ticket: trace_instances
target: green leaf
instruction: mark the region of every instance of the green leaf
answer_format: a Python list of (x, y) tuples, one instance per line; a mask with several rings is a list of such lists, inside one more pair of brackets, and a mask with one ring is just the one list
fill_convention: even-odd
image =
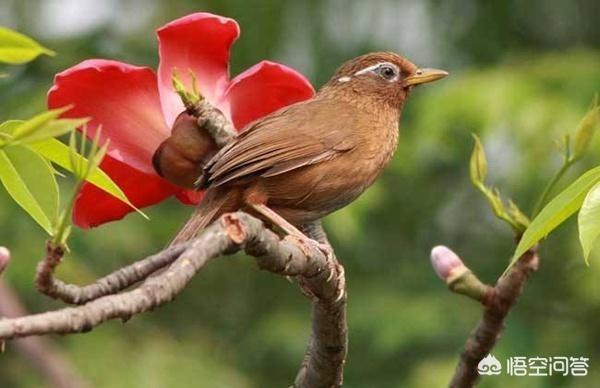
[(505, 222), (518, 234), (523, 233), (529, 222), (528, 218), (524, 215), (513, 201), (509, 199), (509, 207), (507, 211), (499, 191), (492, 187), (488, 187), (485, 183), (485, 179), (488, 171), (487, 162), (484, 149), (478, 136), (472, 134), (475, 141), (473, 150), (471, 154), (469, 167), (470, 173), (470, 178), (473, 185), (484, 195), (496, 217)]
[(19, 139), (11, 141), (11, 145), (16, 144), (29, 144), (64, 135), (85, 124), (90, 120), (86, 118), (82, 119), (57, 119), (49, 122), (37, 130), (19, 138)]
[(580, 208), (587, 194), (600, 180), (600, 167), (596, 167), (586, 172), (549, 202), (531, 222), (529, 226), (525, 231), (517, 247), (510, 264), (509, 268), (527, 251), (556, 228)]
[(51, 56), (55, 56), (54, 52), (46, 48), (27, 36), (13, 30), (0, 26), (0, 62), (12, 64), (22, 64), (31, 61), (41, 54), (45, 54)]
[[(38, 141), (28, 147), (50, 161), (76, 175), (88, 168), (88, 162), (86, 158), (77, 153), (72, 153), (68, 146), (56, 139), (52, 138), (45, 139), (47, 140)], [(99, 168), (95, 168), (89, 175), (86, 180), (111, 195), (122, 201), (138, 212), (143, 217), (148, 219), (147, 215), (133, 205), (124, 193), (114, 181), (103, 171)], [(5, 133), (10, 135), (14, 134), (15, 129), (21, 127), (27, 121), (19, 120), (10, 120), (0, 124), (0, 134)], [(100, 158), (94, 162), (98, 164), (106, 150), (102, 150)], [(54, 121), (73, 120), (77, 121), (81, 119), (62, 119)], [(76, 122), (65, 123), (65, 125), (73, 126)], [(79, 172), (74, 170), (73, 166), (79, 166)], [(71, 160), (73, 157), (74, 163)], [(0, 136), (0, 142), (2, 141)]]
[(600, 236), (600, 183), (598, 183), (587, 193), (578, 216), (579, 236), (580, 241), (583, 251), (586, 264), (588, 264), (589, 254)]
[[(71, 159), (72, 156), (76, 162), (74, 163), (80, 165), (84, 171), (87, 167), (88, 163), (87, 159), (78, 154), (73, 154), (68, 146), (56, 139), (48, 139), (28, 146), (42, 156), (52, 162), (69, 171), (75, 173)], [(144, 216), (146, 216), (134, 206), (119, 187), (105, 172), (96, 167), (87, 178), (87, 181), (91, 183), (109, 194), (117, 198), (130, 206)]]
[(12, 136), (13, 130), (24, 122), (24, 120), (8, 120), (6, 121), (1, 123), (0, 126), (0, 133), (7, 134)]
[(58, 187), (53, 173), (47, 161), (27, 147), (16, 146), (0, 151), (0, 180), (10, 195), (47, 233), (52, 234), (54, 221), (58, 215)]
[(65, 108), (51, 110), (41, 113), (37, 115), (32, 118), (22, 122), (12, 130), (12, 136), (15, 142), (16, 141), (31, 135), (44, 128), (48, 124), (52, 122), (56, 119), (69, 108), (67, 107)]
[(475, 186), (483, 185), (487, 174), (487, 163), (485, 153), (479, 137), (473, 133), (473, 137), (475, 141), (473, 150), (470, 159), (470, 176), (471, 180)]
[(27, 121), (19, 120), (10, 120), (0, 125), (0, 132), (8, 135), (4, 139), (0, 139), (0, 147), (28, 144), (63, 135), (87, 123), (88, 118), (74, 119), (57, 119), (58, 116), (64, 112), (67, 108), (48, 111), (37, 115)]

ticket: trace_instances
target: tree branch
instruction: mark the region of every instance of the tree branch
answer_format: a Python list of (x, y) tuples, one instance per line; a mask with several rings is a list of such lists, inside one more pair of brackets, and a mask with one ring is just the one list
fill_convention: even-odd
[(467, 340), (449, 387), (456, 388), (473, 387), (479, 378), (478, 367), (479, 362), (490, 353), (500, 337), (505, 326), (505, 319), (521, 294), (528, 278), (539, 266), (537, 247), (525, 253), (508, 272), (505, 276), (500, 277), (493, 287), (482, 283), (463, 263), (457, 255), (446, 247), (437, 247), (432, 250), (432, 265), (440, 277), (445, 280), (451, 290), (481, 302), (484, 306), (483, 317)]
[(230, 121), (225, 117), (221, 111), (209, 103), (206, 99), (202, 99), (194, 106), (187, 111), (198, 119), (198, 127), (201, 128), (206, 129), (214, 140), (218, 148), (221, 148), (231, 141), (235, 137), (237, 132)]
[[(314, 296), (312, 310), (313, 320), (311, 337), (305, 355), (304, 360), (295, 380), (294, 387), (337, 387), (342, 385), (343, 379), (343, 370), (347, 353), (348, 340), (347, 335), (346, 305), (347, 297), (344, 285), (344, 269), (333, 256), (336, 272), (335, 276), (339, 277), (340, 282), (335, 289), (326, 290), (318, 284), (309, 284), (310, 279), (305, 279), (301, 282), (310, 289)], [(320, 221), (316, 221), (310, 224), (304, 225), (301, 229), (307, 236), (323, 244), (330, 245)], [(320, 284), (332, 284), (329, 282)]]
[(0, 320), (0, 339), (6, 339), (54, 333), (76, 333), (88, 331), (108, 320), (118, 318), (125, 320), (136, 314), (151, 310), (172, 300), (208, 262), (224, 254), (228, 255), (243, 249), (250, 255), (255, 257), (260, 268), (285, 276), (297, 276), (300, 282), (314, 297), (313, 335), (309, 344), (307, 354), (296, 382), (297, 387), (328, 387), (341, 385), (343, 366), (346, 350), (345, 291), (343, 269), (335, 259), (323, 253), (317, 245), (305, 244), (288, 237), (281, 239), (258, 220), (242, 212), (225, 215), (202, 232), (199, 237), (182, 247), (179, 254), (161, 252), (142, 261), (146, 263), (153, 257), (177, 256), (173, 262), (163, 271), (147, 278), (137, 288), (119, 293), (100, 297), (82, 305), (23, 317)]
[[(234, 253), (242, 249), (255, 258), (259, 268), (278, 274), (295, 278), (304, 294), (311, 297), (313, 306), (312, 332), (303, 361), (294, 383), (294, 387), (339, 387), (342, 383), (343, 369), (347, 352), (346, 298), (344, 270), (335, 257), (319, 221), (303, 226), (303, 231), (314, 240), (319, 241), (321, 245), (288, 237), (282, 240), (258, 220), (244, 213), (226, 214), (207, 228), (194, 240), (165, 250), (116, 271), (86, 286), (67, 284), (53, 276), (65, 253), (63, 248), (47, 242), (45, 258), (38, 265), (36, 275), (36, 287), (44, 294), (78, 306), (17, 318), (0, 320), (0, 340), (53, 333), (76, 333), (88, 331), (108, 320), (118, 318), (125, 320), (136, 314), (151, 310), (172, 300), (209, 261), (220, 256)], [(213, 138), (219, 149), (236, 137), (235, 129), (223, 114), (202, 98), (197, 104), (185, 108), (198, 119), (198, 130), (206, 130)], [(138, 286), (128, 291), (124, 290), (137, 284)]]
[(54, 277), (54, 272), (60, 263), (65, 252), (63, 248), (48, 241), (46, 247), (46, 254), (43, 260), (38, 264), (36, 273), (35, 284), (39, 291), (55, 299), (59, 299), (69, 304), (83, 304), (103, 296), (117, 293), (145, 279), (150, 275), (170, 264), (190, 246), (189, 242), (170, 247), (161, 252), (122, 268), (85, 286), (80, 286), (66, 283)]

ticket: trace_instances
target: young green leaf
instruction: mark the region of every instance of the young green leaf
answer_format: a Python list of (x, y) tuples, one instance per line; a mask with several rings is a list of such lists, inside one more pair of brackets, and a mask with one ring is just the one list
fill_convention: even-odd
[(496, 217), (505, 222), (518, 234), (522, 233), (528, 225), (528, 219), (513, 202), (509, 198), (509, 210), (506, 209), (499, 191), (492, 187), (488, 187), (485, 182), (488, 170), (486, 158), (484, 149), (479, 138), (473, 134), (473, 137), (475, 141), (473, 150), (471, 154), (469, 167), (470, 173), (470, 178), (473, 185), (484, 195)]
[(77, 128), (86, 124), (90, 120), (86, 118), (81, 119), (56, 119), (47, 123), (34, 132), (31, 132), (11, 142), (11, 145), (18, 144), (30, 144), (52, 138), (61, 136), (70, 132)]
[(583, 251), (586, 264), (588, 264), (589, 254), (600, 236), (600, 183), (598, 183), (587, 193), (580, 211), (578, 217), (579, 235), (580, 241)]
[(53, 51), (46, 48), (27, 36), (13, 30), (0, 26), (0, 62), (12, 64), (22, 64), (30, 61), (43, 54), (51, 56), (56, 55)]
[[(81, 170), (87, 169), (88, 160), (81, 155), (72, 153), (68, 146), (56, 139), (48, 139), (28, 146), (42, 156), (59, 166), (77, 175), (73, 168), (73, 164), (71, 161), (71, 156), (74, 160), (74, 165), (81, 165)], [(103, 171), (99, 168), (95, 168), (87, 177), (87, 181), (111, 195), (117, 198), (135, 209), (143, 215), (129, 200), (124, 193), (114, 181)]]
[(473, 133), (473, 137), (475, 141), (473, 150), (470, 159), (470, 176), (472, 183), (476, 186), (484, 185), (484, 182), (487, 175), (487, 163), (484, 149), (478, 136)]
[(53, 173), (47, 161), (30, 149), (20, 146), (16, 146), (0, 151), (0, 180), (10, 195), (47, 233), (52, 234), (53, 227), (52, 223), (58, 216), (58, 187)]
[(15, 128), (22, 124), (25, 120), (8, 120), (1, 123), (0, 124), (0, 134), (6, 134), (11, 136), (12, 138), (12, 134)]
[(171, 80), (174, 91), (179, 95), (185, 107), (189, 109), (194, 107), (203, 97), (199, 93), (197, 85), (197, 80), (195, 74), (191, 70), (189, 71), (191, 80), (192, 88), (191, 92), (187, 89), (177, 73), (177, 70), (175, 69), (172, 74)]
[(516, 249), (510, 264), (509, 268), (527, 251), (556, 228), (580, 208), (589, 190), (600, 181), (600, 167), (596, 167), (586, 172), (549, 202), (531, 222), (529, 226), (525, 231)]
[[(44, 128), (55, 120), (69, 108), (64, 108), (52, 110), (41, 113), (26, 121), (22, 121), (12, 120), (8, 122), (8, 128), (2, 128), (5, 132), (10, 130), (10, 134), (12, 138), (8, 143), (18, 142), (23, 139), (34, 135), (39, 131), (44, 130)], [(18, 125), (14, 124), (18, 121)], [(8, 145), (6, 141), (4, 145)]]
[(2, 146), (11, 145), (18, 145), (29, 144), (55, 137), (61, 136), (72, 131), (76, 128), (84, 125), (90, 120), (86, 118), (70, 119), (58, 119), (57, 117), (67, 109), (64, 108), (48, 111), (40, 114), (27, 121), (21, 120), (8, 120), (0, 125), (0, 133), (8, 134), (3, 141)]
[(530, 222), (529, 218), (525, 215), (513, 201), (509, 199), (508, 201), (509, 205), (508, 209), (508, 213), (513, 220), (522, 227), (522, 231), (526, 229), (529, 226)]
[(596, 95), (591, 107), (580, 122), (576, 130), (574, 140), (573, 159), (576, 160), (581, 158), (585, 153), (589, 147), (593, 136), (600, 126), (600, 106)]

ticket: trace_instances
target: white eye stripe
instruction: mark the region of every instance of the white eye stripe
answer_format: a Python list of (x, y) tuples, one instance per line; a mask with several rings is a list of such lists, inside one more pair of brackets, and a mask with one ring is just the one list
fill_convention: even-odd
[(381, 64), (376, 64), (360, 70), (354, 73), (354, 75), (361, 75), (372, 71), (375, 70), (381, 66)]
[(387, 62), (381, 62), (374, 65), (365, 68), (358, 71), (353, 74), (356, 75), (361, 75), (366, 73), (371, 72), (383, 66), (388, 66), (393, 67), (396, 71), (396, 73), (400, 73), (398, 67), (391, 63)]
[(367, 73), (374, 72), (380, 68), (384, 66), (390, 67), (394, 69), (396, 74), (392, 79), (386, 79), (391, 82), (397, 81), (400, 73), (399, 68), (395, 65), (389, 62), (380, 62), (376, 64), (369, 66), (360, 70), (356, 72), (351, 76), (344, 76), (337, 79), (337, 82), (341, 83), (345, 83), (351, 81), (352, 77), (362, 75)]

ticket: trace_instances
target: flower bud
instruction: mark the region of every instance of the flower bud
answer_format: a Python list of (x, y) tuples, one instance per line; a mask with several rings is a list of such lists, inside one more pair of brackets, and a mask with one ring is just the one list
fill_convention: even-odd
[(210, 158), (216, 154), (218, 148), (213, 139), (206, 129), (197, 125), (197, 119), (183, 111), (174, 122), (171, 134), (159, 147), (155, 152), (152, 161), (154, 167), (158, 174), (172, 183), (184, 187), (193, 188), (195, 181), (201, 176), (203, 167)]
[(595, 131), (600, 127), (600, 107), (596, 99), (593, 104), (592, 108), (588, 111), (580, 122), (575, 133), (573, 154), (573, 158), (576, 160), (582, 157), (588, 149)]
[(469, 268), (465, 266), (461, 259), (451, 250), (444, 246), (435, 246), (431, 252), (431, 263), (436, 273), (447, 285), (449, 289), (453, 292), (467, 296), (475, 300), (485, 303), (486, 297), (490, 291), (491, 287), (481, 282), (478, 278)]
[(9, 249), (3, 246), (0, 246), (0, 274), (2, 273), (8, 264), (10, 260), (11, 256)]
[(444, 246), (435, 246), (431, 252), (431, 263), (436, 274), (443, 280), (448, 283), (449, 281), (467, 270), (462, 261), (452, 250)]
[(487, 161), (484, 149), (478, 136), (473, 134), (474, 141), (475, 141), (472, 153), (470, 159), (470, 177), (472, 182), (476, 187), (483, 186), (486, 177), (488, 172)]

